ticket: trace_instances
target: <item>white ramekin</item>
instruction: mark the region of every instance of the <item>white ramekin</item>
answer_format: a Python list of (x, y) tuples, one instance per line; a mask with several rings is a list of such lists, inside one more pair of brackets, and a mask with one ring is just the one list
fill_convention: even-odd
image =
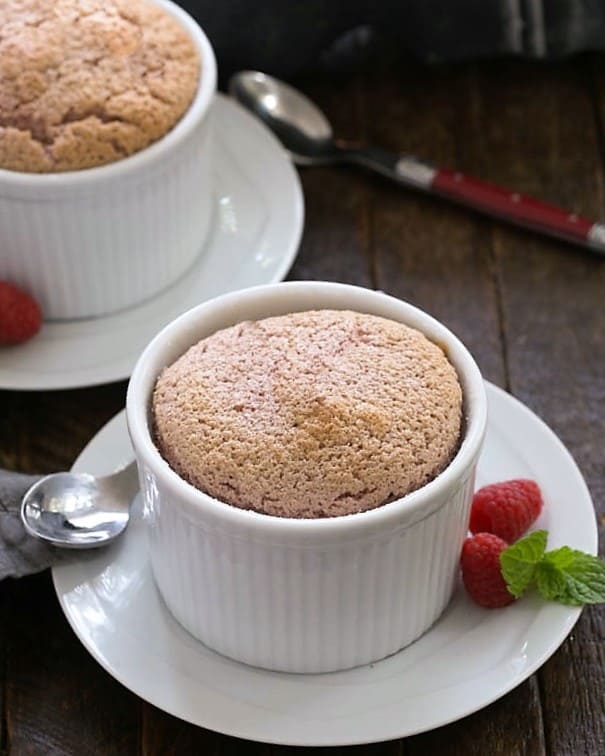
[(216, 61), (209, 41), (194, 19), (169, 0), (153, 0), (182, 23), (197, 47), (201, 62), (200, 82), (195, 98), (185, 115), (166, 136), (136, 154), (108, 165), (76, 171), (53, 174), (31, 174), (0, 169), (0, 276), (26, 289), (39, 301), (45, 320), (98, 316), (127, 308), (155, 295), (183, 275), (201, 252), (211, 219), (212, 196), (211, 135), (209, 111), (216, 88)]
[[(379, 660), (412, 642), (434, 623), (446, 607), (454, 589), (461, 546), (466, 533), (476, 465), (486, 428), (486, 396), (481, 374), (469, 352), (449, 330), (422, 311), (382, 293), (341, 284), (321, 282), (291, 282), (252, 288), (222, 296), (196, 307), (167, 326), (147, 347), (135, 367), (128, 389), (126, 417), (139, 468), (153, 571), (159, 591), (172, 614), (191, 634), (216, 651), (251, 665), (291, 672), (324, 672), (347, 668)], [(465, 423), (462, 445), (449, 467), (429, 484), (399, 500), (367, 512), (334, 518), (306, 520), (279, 518), (231, 507), (186, 484), (163, 460), (153, 442), (150, 427), (150, 400), (157, 374), (201, 338), (240, 321), (317, 308), (348, 309), (379, 315), (416, 327), (444, 348), (458, 373), (463, 390)]]

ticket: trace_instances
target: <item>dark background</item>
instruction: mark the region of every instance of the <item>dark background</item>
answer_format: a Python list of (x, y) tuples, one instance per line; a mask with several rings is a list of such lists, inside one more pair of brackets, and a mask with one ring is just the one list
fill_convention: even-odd
[(176, 0), (198, 20), (207, 33), (216, 51), (222, 80), (238, 69), (252, 68), (276, 75), (292, 76), (313, 70), (331, 71), (364, 67), (377, 56), (409, 57), (426, 62), (442, 62), (510, 55), (521, 57), (558, 58), (574, 52), (603, 49), (605, 45), (605, 0), (597, 0), (497, 0), (257, 0)]

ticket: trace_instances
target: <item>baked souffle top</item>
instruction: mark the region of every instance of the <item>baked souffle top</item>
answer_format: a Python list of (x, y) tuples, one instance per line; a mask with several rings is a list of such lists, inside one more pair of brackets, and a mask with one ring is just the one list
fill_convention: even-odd
[(200, 67), (197, 51), (187, 31), (168, 13), (148, 0), (3, 0), (0, 4), (0, 168), (25, 172), (58, 172), (85, 169), (119, 160), (143, 149), (167, 133), (188, 109), (197, 89)]
[(155, 439), (162, 456), (182, 478), (211, 496), (237, 507), (288, 518), (319, 518), (350, 514), (371, 509), (399, 498), (429, 482), (447, 466), (458, 449), (462, 422), (462, 394), (457, 374), (441, 348), (415, 329), (380, 317), (348, 311), (317, 310), (241, 323), (202, 339), (159, 376), (151, 402)]

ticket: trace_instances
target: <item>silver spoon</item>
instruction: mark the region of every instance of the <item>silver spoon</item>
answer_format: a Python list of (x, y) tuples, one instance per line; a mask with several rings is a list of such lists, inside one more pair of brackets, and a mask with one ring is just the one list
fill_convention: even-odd
[(300, 92), (284, 82), (257, 71), (243, 71), (234, 75), (229, 82), (229, 93), (239, 102), (263, 120), (281, 141), (296, 163), (303, 165), (322, 165), (334, 163), (353, 163), (374, 171), (392, 179), (403, 185), (443, 197), (491, 217), (605, 253), (605, 226), (574, 213), (525, 196), (517, 192), (466, 175), (458, 171), (435, 167), (412, 156), (402, 155), (375, 147), (360, 147), (335, 139), (331, 125), (320, 109)]
[(129, 465), (110, 475), (99, 477), (84, 473), (71, 473), (65, 472), (49, 475), (36, 482), (23, 496), (21, 508), (21, 518), (26, 531), (31, 535), (55, 546), (76, 549), (91, 548), (107, 544), (121, 534), (128, 524), (130, 504), (138, 490), (137, 465), (133, 460)]

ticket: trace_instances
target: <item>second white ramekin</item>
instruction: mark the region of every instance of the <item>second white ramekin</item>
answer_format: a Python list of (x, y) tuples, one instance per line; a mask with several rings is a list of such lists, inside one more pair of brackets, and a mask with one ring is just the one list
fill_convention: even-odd
[(0, 169), (0, 277), (23, 287), (37, 299), (46, 320), (95, 317), (126, 308), (148, 299), (180, 278), (190, 267), (201, 252), (210, 223), (213, 198), (211, 128), (209, 111), (216, 88), (216, 64), (213, 50), (204, 32), (189, 15), (169, 0), (153, 0), (176, 18), (191, 36), (201, 60), (200, 84), (189, 110), (168, 134), (142, 151), (117, 162), (85, 170), (53, 174), (31, 174)]
[[(388, 656), (415, 640), (437, 620), (453, 595), (461, 546), (466, 533), (476, 465), (486, 426), (486, 395), (481, 375), (469, 352), (448, 329), (420, 310), (382, 293), (336, 283), (292, 282), (253, 288), (219, 297), (184, 314), (166, 328), (151, 342), (137, 363), (128, 388), (127, 407), (128, 426), (139, 467), (154, 576), (163, 599), (177, 620), (194, 636), (218, 652), (251, 665), (291, 672), (326, 672), (365, 664)], [(308, 520), (279, 518), (233, 507), (214, 499), (186, 483), (164, 461), (153, 442), (149, 405), (157, 374), (201, 338), (240, 321), (319, 308), (350, 309), (382, 316), (414, 326), (443, 347), (458, 372), (464, 395), (464, 434), (460, 449), (449, 467), (429, 484), (399, 500), (370, 511), (342, 517)]]

